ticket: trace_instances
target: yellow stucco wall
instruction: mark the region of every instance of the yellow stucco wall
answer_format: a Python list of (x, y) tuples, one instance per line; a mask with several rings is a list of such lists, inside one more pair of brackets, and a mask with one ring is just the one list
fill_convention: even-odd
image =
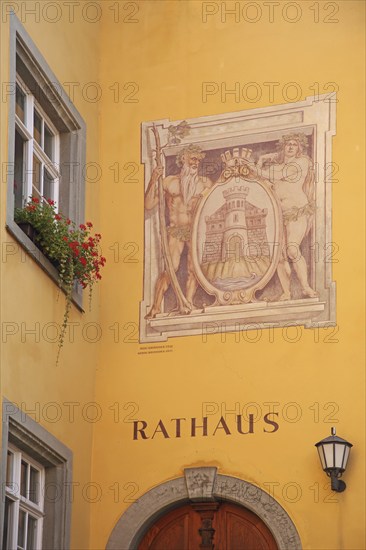
[[(325, 343), (329, 331), (322, 329), (317, 344), (315, 331), (303, 329), (301, 340), (294, 345), (285, 341), (280, 330), (274, 330), (274, 343), (266, 330), (258, 343), (235, 342), (229, 333), (224, 344), (217, 334), (203, 344), (201, 336), (169, 339), (174, 352), (139, 356), (140, 344), (123, 342), (132, 328), (126, 323), (139, 323), (138, 304), (143, 296), (143, 167), (139, 166), (138, 183), (114, 182), (111, 171), (102, 189), (101, 206), (103, 231), (108, 243), (119, 243), (119, 259), (109, 252), (109, 264), (102, 292), (102, 322), (105, 329), (119, 322), (119, 343), (113, 343), (114, 328), (102, 345), (101, 362), (97, 374), (97, 398), (106, 414), (96, 426), (93, 461), (93, 479), (103, 486), (105, 497), (93, 507), (92, 538), (95, 547), (103, 548), (112, 529), (131, 498), (137, 498), (159, 483), (182, 475), (184, 466), (215, 464), (221, 473), (236, 476), (265, 488), (265, 483), (276, 482), (275, 496), (296, 524), (305, 549), (363, 548), (363, 428), (364, 416), (361, 303), (363, 274), (361, 258), (363, 182), (360, 173), (363, 157), (363, 137), (360, 122), (363, 112), (362, 2), (339, 2), (338, 23), (325, 23), (324, 3), (319, 4), (320, 22), (316, 23), (308, 2), (300, 2), (302, 14), (298, 23), (287, 23), (281, 16), (282, 2), (272, 24), (264, 5), (258, 23), (235, 22), (233, 15), (222, 23), (220, 2), (209, 3), (219, 12), (202, 23), (202, 2), (140, 2), (135, 24), (111, 24), (111, 18), (102, 21), (101, 82), (110, 84), (132, 82), (139, 86), (138, 103), (103, 101), (101, 123), (102, 164), (105, 171), (119, 161), (123, 178), (125, 163), (140, 163), (140, 122), (166, 118), (176, 120), (266, 106), (271, 103), (265, 82), (278, 82), (273, 104), (283, 103), (281, 91), (287, 82), (296, 82), (302, 88), (302, 99), (313, 94), (316, 81), (322, 94), (328, 82), (335, 82), (340, 90), (337, 111), (337, 135), (334, 141), (334, 160), (339, 166), (339, 182), (333, 185), (333, 241), (340, 246), (332, 277), (337, 281), (337, 343)], [(214, 436), (176, 439), (157, 434), (154, 439), (133, 441), (131, 419), (147, 420), (150, 437), (160, 418), (172, 433), (171, 417), (202, 418), (202, 403), (213, 402), (230, 410), (254, 401), (267, 413), (265, 402), (280, 402), (280, 430), (274, 434), (264, 434), (260, 422), (253, 435), (225, 435), (223, 430)], [(334, 410), (339, 434), (355, 443), (347, 475), (348, 491), (335, 497), (337, 504), (326, 501), (330, 491), (323, 488), (327, 480), (319, 465), (314, 443), (330, 434), (331, 414)], [(241, 90), (247, 82), (257, 82), (263, 91), (261, 100), (251, 104), (247, 101), (236, 103), (233, 94), (222, 100), (219, 93), (202, 101), (202, 82), (226, 83), (229, 90), (239, 81)], [(123, 250), (124, 244), (133, 242), (139, 246), (138, 263), (127, 263), (122, 260), (131, 249)], [(289, 402), (297, 402), (301, 415), (297, 423), (286, 420), (296, 409), (286, 407)], [(214, 427), (222, 413), (217, 412), (208, 419)], [(314, 484), (320, 484), (319, 503), (314, 495)], [(298, 499), (292, 482), (298, 483), (301, 495)], [(228, 422), (233, 423), (234, 415), (227, 415)], [(319, 419), (313, 415), (319, 405)], [(295, 17), (289, 6), (288, 18)]]
[[(326, 7), (327, 2), (299, 2), (302, 17), (294, 24), (284, 20), (282, 1), (269, 22), (269, 8), (262, 5), (262, 17), (255, 23), (245, 22), (242, 12), (237, 23), (231, 15), (222, 23), (221, 2), (210, 2), (216, 12), (203, 23), (201, 1), (169, 1), (100, 2), (101, 19), (95, 24), (82, 17), (81, 6), (76, 6), (74, 21), (70, 22), (69, 9), (60, 1), (63, 16), (56, 24), (26, 16), (23, 24), (61, 82), (76, 82), (74, 102), (87, 124), (87, 162), (100, 162), (103, 175), (100, 183), (87, 184), (87, 217), (93, 220), (103, 236), (103, 251), (108, 261), (100, 288), (95, 292), (92, 310), (82, 315), (74, 308), (71, 321), (82, 323), (101, 321), (102, 337), (98, 344), (87, 343), (77, 328), (75, 342), (64, 345), (60, 367), (54, 367), (55, 346), (28, 336), (21, 342), (21, 323), (27, 326), (62, 319), (63, 296), (57, 302), (57, 288), (30, 258), (22, 264), (19, 256), (11, 256), (1, 263), (2, 322), (17, 322), (20, 332), (2, 343), (2, 395), (30, 410), (39, 401), (41, 411), (48, 402), (60, 403), (62, 419), (51, 423), (47, 414), (39, 414), (39, 422), (74, 451), (75, 496), (72, 520), (72, 549), (103, 549), (119, 517), (134, 500), (161, 482), (183, 475), (183, 467), (213, 465), (222, 473), (245, 479), (265, 489), (273, 482), (274, 496), (294, 521), (305, 550), (364, 549), (364, 446), (363, 285), (363, 249), (364, 160), (363, 1), (332, 2), (339, 10)], [(286, 83), (295, 82), (302, 88), (302, 99), (313, 94), (316, 82), (322, 94), (330, 81), (338, 86), (337, 134), (333, 142), (333, 159), (339, 167), (339, 181), (333, 185), (333, 240), (339, 247), (332, 272), (337, 285), (337, 330), (303, 331), (298, 343), (285, 342), (281, 329), (263, 333), (258, 343), (235, 342), (234, 335), (226, 334), (226, 343), (216, 334), (203, 343), (200, 336), (170, 339), (173, 352), (140, 356), (135, 329), (138, 324), (143, 281), (143, 168), (140, 164), (140, 122), (166, 118), (176, 120), (272, 105), (266, 82), (279, 82), (272, 104), (283, 103), (282, 90)], [(214, 427), (222, 414), (232, 424), (236, 402), (240, 409), (253, 402), (267, 413), (269, 401), (278, 403), (280, 429), (275, 434), (266, 434), (260, 421), (251, 435), (225, 435), (222, 430), (215, 435), (164, 439), (161, 434), (149, 441), (132, 440), (133, 419), (147, 420), (150, 435), (160, 418), (172, 433), (170, 418), (199, 418), (209, 411), (209, 425)], [(313, 444), (329, 434), (331, 425), (336, 425), (339, 434), (354, 444), (346, 477), (347, 489), (342, 495), (330, 494)], [(264, 93), (258, 102), (236, 101), (232, 95), (202, 98), (202, 82), (226, 83), (228, 89), (256, 81)], [(1, 22), (1, 72), (4, 80), (8, 72), (8, 23)], [(1, 159), (7, 159), (7, 103), (1, 102)], [(99, 102), (88, 102), (80, 91), (90, 81), (99, 83), (103, 94)], [(101, 420), (92, 424), (82, 413), (83, 405), (96, 401), (100, 409)], [(4, 227), (6, 188), (1, 186), (1, 242), (13, 242)], [(126, 243), (134, 243), (138, 263), (124, 262), (131, 249)], [(71, 422), (67, 402), (76, 402), (75, 422)], [(128, 182), (131, 167), (137, 164), (136, 182)], [(95, 484), (95, 493), (82, 494), (89, 481)], [(119, 182), (114, 181), (117, 162), (119, 167)], [(295, 17), (290, 5), (286, 17)]]

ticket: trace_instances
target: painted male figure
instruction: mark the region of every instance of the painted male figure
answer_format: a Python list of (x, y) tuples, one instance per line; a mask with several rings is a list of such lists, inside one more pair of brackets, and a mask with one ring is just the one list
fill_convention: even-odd
[[(181, 172), (177, 175), (168, 176), (163, 179), (163, 186), (168, 217), (168, 247), (174, 270), (178, 270), (183, 250), (187, 246), (187, 262), (186, 299), (193, 310), (193, 299), (198, 285), (193, 268), (191, 250), (191, 228), (195, 209), (204, 189), (213, 186), (209, 178), (198, 175), (199, 163), (206, 156), (199, 146), (189, 145), (181, 150), (177, 156), (176, 161), (177, 165), (181, 167)], [(154, 318), (161, 310), (161, 306), (164, 295), (170, 284), (170, 277), (165, 269), (159, 276), (155, 285), (153, 306), (146, 316), (147, 319)], [(159, 200), (158, 193), (158, 178), (163, 172), (163, 168), (154, 168), (145, 196), (145, 210), (151, 210), (157, 206)]]
[(284, 245), (281, 259), (278, 265), (277, 272), (283, 290), (280, 300), (291, 300), (290, 284), (291, 270), (289, 259), (301, 286), (302, 292), (305, 297), (316, 297), (317, 293), (309, 286), (307, 271), (307, 264), (301, 252), (300, 246), (310, 227), (315, 209), (314, 200), (312, 161), (306, 154), (307, 138), (303, 133), (283, 135), (279, 143), (279, 151), (261, 156), (258, 161), (257, 165), (264, 181), (272, 183), (275, 192), (279, 199), (281, 205), (284, 225)]

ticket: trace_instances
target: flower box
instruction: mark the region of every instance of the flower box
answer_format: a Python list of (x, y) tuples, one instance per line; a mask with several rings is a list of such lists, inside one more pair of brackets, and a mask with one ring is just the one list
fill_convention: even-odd
[(46, 250), (42, 247), (38, 241), (37, 237), (39, 236), (39, 232), (28, 222), (23, 223), (21, 222), (17, 224), (20, 228), (26, 235), (34, 244), (38, 249), (48, 260), (59, 272), (60, 263), (56, 258), (52, 258), (48, 255)]
[(33, 226), (28, 222), (20, 222), (17, 224), (20, 228), (32, 242), (33, 242), (36, 244), (35, 236), (36, 238), (36, 232)]
[(15, 221), (22, 230), (58, 271), (60, 288), (65, 291), (66, 301), (65, 311), (59, 341), (59, 350), (56, 362), (57, 365), (60, 350), (63, 344), (71, 306), (72, 294), (75, 283), (79, 283), (84, 289), (88, 287), (91, 295), (93, 284), (101, 279), (100, 270), (104, 265), (106, 260), (100, 253), (99, 243), (101, 238), (100, 234), (91, 235), (92, 222), (87, 222), (78, 226), (72, 221), (56, 211), (55, 202), (49, 199), (40, 199), (33, 197), (23, 209), (15, 209)]

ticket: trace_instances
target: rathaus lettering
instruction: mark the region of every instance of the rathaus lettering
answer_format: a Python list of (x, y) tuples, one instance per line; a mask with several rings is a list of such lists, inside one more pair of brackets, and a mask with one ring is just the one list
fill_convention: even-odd
[(249, 414), (247, 420), (243, 419), (242, 415), (237, 415), (234, 421), (229, 422), (222, 417), (214, 423), (208, 417), (198, 418), (172, 418), (167, 421), (160, 420), (155, 424), (149, 424), (144, 420), (138, 420), (133, 422), (133, 440), (144, 439), (154, 439), (155, 437), (172, 438), (206, 436), (214, 436), (218, 433), (224, 433), (228, 435), (240, 434), (241, 435), (253, 434), (257, 431), (268, 433), (275, 433), (279, 428), (279, 424), (272, 418), (278, 416), (278, 413), (266, 413), (263, 418), (263, 425), (259, 428), (258, 423), (254, 423), (254, 414)]

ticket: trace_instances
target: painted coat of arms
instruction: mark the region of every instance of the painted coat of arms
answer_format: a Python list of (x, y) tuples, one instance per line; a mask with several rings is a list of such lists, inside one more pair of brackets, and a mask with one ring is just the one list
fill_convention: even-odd
[(335, 291), (326, 252), (331, 240), (330, 210), (331, 184), (327, 177), (331, 163), (331, 137), (334, 133), (334, 106), (328, 102), (315, 101), (310, 98), (299, 103), (170, 123), (165, 120), (142, 124), (143, 161), (145, 165), (145, 223), (144, 296), (140, 311), (140, 340), (144, 342), (165, 340), (169, 337), (201, 334), (204, 327), (220, 324), (220, 330), (229, 331), (262, 327), (301, 324), (307, 327), (326, 326), (335, 322)]

